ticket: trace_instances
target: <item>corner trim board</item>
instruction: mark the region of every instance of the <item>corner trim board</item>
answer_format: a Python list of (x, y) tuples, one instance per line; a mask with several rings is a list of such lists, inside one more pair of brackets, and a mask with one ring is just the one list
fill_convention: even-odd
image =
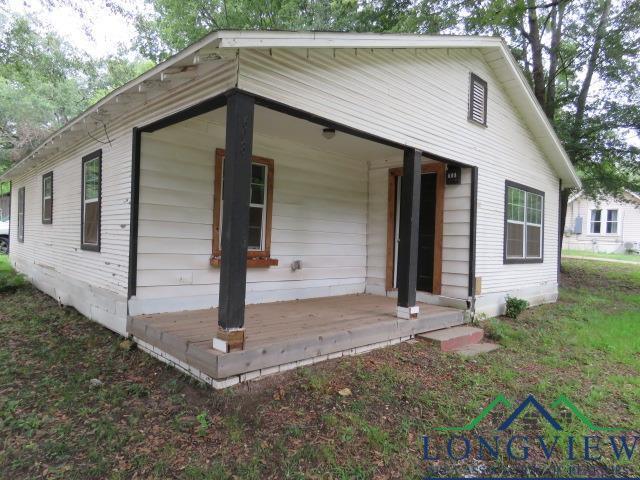
[(138, 240), (139, 197), (140, 172), (141, 140), (142, 131), (136, 127), (132, 130), (132, 153), (131, 186), (130, 222), (129, 257), (128, 286), (127, 300), (136, 295), (137, 281), (137, 262)]
[(468, 295), (470, 298), (473, 306), (476, 294), (475, 287), (476, 255), (477, 215), (478, 176), (478, 167), (472, 167), (471, 173), (470, 198), (470, 221), (469, 244), (469, 254)]

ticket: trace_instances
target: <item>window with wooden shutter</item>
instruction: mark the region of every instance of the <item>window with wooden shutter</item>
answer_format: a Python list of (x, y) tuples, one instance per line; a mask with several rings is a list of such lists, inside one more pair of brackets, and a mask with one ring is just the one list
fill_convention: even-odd
[(472, 73), (470, 76), (469, 112), (468, 119), (473, 122), (485, 126), (487, 125), (487, 83), (479, 77)]

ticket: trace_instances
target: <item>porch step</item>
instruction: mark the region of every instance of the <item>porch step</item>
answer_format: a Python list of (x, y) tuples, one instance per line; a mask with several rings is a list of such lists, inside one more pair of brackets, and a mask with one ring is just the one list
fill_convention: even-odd
[(464, 326), (459, 326), (430, 332), (417, 335), (417, 338), (440, 345), (441, 351), (448, 352), (456, 350), (470, 345), (479, 343), (482, 339), (484, 334), (483, 330), (479, 328)]
[(494, 351), (500, 348), (500, 346), (496, 344), (490, 343), (476, 343), (454, 350), (458, 354), (464, 357), (473, 357), (477, 355)]

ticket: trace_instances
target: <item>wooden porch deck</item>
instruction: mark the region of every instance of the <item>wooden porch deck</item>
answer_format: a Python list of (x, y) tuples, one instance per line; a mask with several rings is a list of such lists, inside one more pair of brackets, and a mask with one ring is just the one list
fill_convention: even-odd
[(336, 353), (461, 324), (464, 311), (420, 303), (419, 319), (405, 320), (396, 317), (396, 299), (362, 294), (250, 305), (246, 305), (245, 326), (245, 349), (225, 354), (212, 349), (212, 340), (217, 330), (217, 309), (135, 316), (129, 319), (128, 331), (137, 339), (145, 342), (214, 379), (221, 379)]

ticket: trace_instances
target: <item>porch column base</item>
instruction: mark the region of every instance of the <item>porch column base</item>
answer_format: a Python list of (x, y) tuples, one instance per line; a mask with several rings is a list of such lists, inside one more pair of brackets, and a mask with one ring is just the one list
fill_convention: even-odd
[(245, 328), (240, 328), (224, 329), (219, 327), (216, 335), (213, 339), (212, 345), (213, 349), (225, 353), (233, 351), (244, 350), (245, 334)]
[(419, 312), (419, 306), (415, 305), (417, 306), (405, 307), (397, 306), (397, 317), (403, 319), (417, 319)]

